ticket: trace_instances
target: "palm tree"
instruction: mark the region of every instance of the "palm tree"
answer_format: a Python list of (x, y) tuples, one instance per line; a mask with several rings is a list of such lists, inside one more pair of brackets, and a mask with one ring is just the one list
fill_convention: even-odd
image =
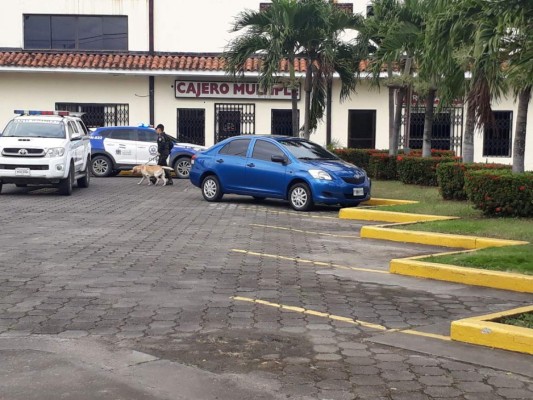
[[(423, 40), (423, 21), (421, 12), (422, 6), (422, 0), (375, 0), (371, 3), (375, 16), (365, 19), (365, 25), (359, 40), (366, 41), (376, 49), (369, 54), (370, 66), (369, 70), (373, 78), (373, 84), (379, 87), (381, 80), (382, 67), (387, 66), (388, 78), (384, 81), (389, 89), (389, 126), (392, 120), (392, 132), (389, 131), (389, 155), (397, 155), (401, 123), (401, 117), (404, 101), (412, 86), (414, 80), (413, 76), (416, 59), (420, 52), (420, 47)], [(396, 95), (394, 111), (391, 106), (392, 92)], [(393, 65), (402, 70), (393, 77)]]
[(257, 54), (262, 59), (261, 70), (258, 83), (266, 94), (276, 85), (280, 83), (281, 79), (279, 72), (280, 63), (284, 59), (288, 59), (289, 77), (288, 87), (291, 91), (292, 117), (292, 131), (294, 136), (298, 136), (299, 131), (298, 112), (298, 92), (299, 84), (296, 76), (294, 63), (299, 49), (296, 29), (299, 23), (299, 17), (300, 7), (297, 0), (273, 0), (271, 6), (262, 11), (254, 11), (248, 10), (239, 14), (231, 31), (235, 32), (245, 30), (243, 34), (229, 43), (223, 55), (226, 61), (226, 71), (235, 76), (244, 76), (247, 59)]
[(517, 0), (496, 1), (495, 11), (499, 17), (499, 31), (503, 33), (502, 48), (508, 63), (507, 74), (514, 96), (518, 99), (518, 103), (513, 151), (512, 171), (516, 173), (524, 172), (526, 134), (528, 109), (533, 83), (532, 75), (533, 67), (533, 5), (531, 1)]
[(334, 4), (323, 0), (300, 0), (300, 23), (297, 29), (301, 56), (305, 58), (307, 62), (304, 90), (306, 94), (305, 103), (304, 137), (309, 138), (312, 130), (316, 129), (319, 120), (323, 118), (327, 95), (327, 84), (333, 77), (334, 73), (339, 74), (341, 85), (340, 98), (345, 100), (355, 89), (358, 77), (360, 60), (356, 44), (341, 40), (341, 34), (348, 30), (355, 30), (362, 25), (362, 17), (350, 14), (337, 8)]

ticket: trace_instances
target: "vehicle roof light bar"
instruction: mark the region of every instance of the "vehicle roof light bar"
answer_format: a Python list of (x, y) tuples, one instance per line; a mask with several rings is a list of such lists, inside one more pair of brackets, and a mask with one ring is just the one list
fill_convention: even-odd
[(68, 116), (74, 114), (68, 111), (52, 111), (32, 110), (14, 110), (14, 114), (23, 115), (49, 115)]

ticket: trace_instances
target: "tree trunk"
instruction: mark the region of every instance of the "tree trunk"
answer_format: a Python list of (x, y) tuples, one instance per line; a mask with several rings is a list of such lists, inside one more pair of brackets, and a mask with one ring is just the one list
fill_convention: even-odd
[(400, 131), (402, 127), (402, 108), (406, 90), (405, 86), (396, 89), (396, 104), (394, 112), (394, 124), (392, 134), (390, 138), (389, 145), (389, 155), (398, 155), (398, 143), (400, 136)]
[(310, 137), (310, 115), (311, 101), (312, 79), (312, 61), (308, 59), (307, 62), (307, 67), (305, 81), (305, 111), (304, 134), (304, 138), (309, 139)]
[(472, 102), (468, 102), (466, 109), (467, 110), (465, 128), (463, 139), (462, 154), (462, 161), (465, 163), (470, 163), (474, 162), (474, 134), (476, 118), (475, 113), (475, 108)]
[(289, 63), (290, 85), (291, 93), (292, 118), (292, 135), (295, 137), (299, 137), (299, 126), (298, 103), (298, 89), (295, 74), (294, 62), (294, 58), (290, 58)]
[(392, 155), (397, 155), (398, 142), (396, 139), (396, 145), (394, 148), (393, 144), (395, 137), (395, 128), (394, 130), (395, 122), (394, 103), (395, 89), (389, 85), (388, 90), (388, 97), (389, 119), (389, 155), (394, 156)]
[(431, 155), (432, 128), (434, 117), (434, 103), (436, 95), (436, 89), (431, 88), (426, 96), (425, 101), (425, 115), (423, 137), (422, 157), (430, 157)]
[(518, 105), (516, 121), (514, 144), (513, 145), (513, 156), (512, 173), (523, 173), (525, 168), (525, 144), (527, 125), (527, 121), (528, 107), (531, 96), (531, 86), (528, 86), (518, 94)]
[[(391, 86), (388, 86), (388, 101), (389, 123), (389, 155), (394, 156), (392, 155), (397, 155), (397, 145), (395, 149), (391, 144), (393, 143), (394, 129), (394, 125), (395, 111), (394, 106), (395, 88)], [(387, 70), (388, 80), (392, 79), (393, 75), (393, 71), (392, 62), (387, 62)]]
[(396, 90), (396, 96), (397, 96), (394, 115), (394, 124), (393, 135), (391, 136), (391, 140), (389, 144), (390, 149), (389, 150), (389, 154), (396, 155), (398, 151), (398, 146), (401, 127), (401, 117), (403, 104), (403, 100), (406, 94), (407, 88), (403, 86)]
[(328, 77), (327, 82), (327, 87), (326, 110), (326, 145), (330, 145), (332, 140), (332, 79)]

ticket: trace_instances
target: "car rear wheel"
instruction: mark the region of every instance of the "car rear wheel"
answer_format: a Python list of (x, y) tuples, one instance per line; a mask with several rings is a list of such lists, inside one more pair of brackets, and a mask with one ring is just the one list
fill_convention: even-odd
[(88, 159), (86, 163), (86, 167), (85, 168), (83, 177), (77, 179), (77, 186), (80, 188), (88, 188), (90, 183), (90, 174), (89, 170), (90, 160)]
[(311, 191), (309, 187), (306, 183), (301, 182), (293, 185), (289, 190), (289, 201), (292, 208), (297, 211), (306, 211), (311, 209), (313, 205), (312, 195)]
[(213, 175), (208, 175), (202, 182), (202, 192), (204, 199), (210, 202), (215, 202), (221, 199), (223, 195), (219, 181), (217, 177)]
[(99, 177), (107, 177), (111, 175), (113, 170), (112, 168), (112, 164), (109, 158), (105, 156), (101, 155), (97, 155), (92, 158), (91, 167), (91, 172), (94, 176)]
[(173, 167), (176, 174), (177, 178), (182, 179), (188, 179), (189, 177), (190, 172), (191, 168), (191, 159), (188, 157), (179, 157), (174, 164)]
[(60, 195), (71, 196), (72, 192), (74, 177), (74, 165), (71, 163), (70, 165), (68, 177), (64, 179), (60, 180), (58, 187)]

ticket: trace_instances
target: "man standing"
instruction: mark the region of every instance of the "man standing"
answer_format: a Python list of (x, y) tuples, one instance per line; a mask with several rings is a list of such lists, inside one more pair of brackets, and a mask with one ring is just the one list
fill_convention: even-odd
[[(172, 146), (172, 142), (170, 138), (164, 131), (164, 124), (160, 124), (156, 126), (156, 131), (158, 135), (157, 143), (159, 156), (158, 161), (158, 165), (163, 166), (168, 166), (167, 159), (170, 153)], [(165, 176), (167, 180), (167, 185), (173, 185), (173, 183), (170, 170), (165, 169)]]

